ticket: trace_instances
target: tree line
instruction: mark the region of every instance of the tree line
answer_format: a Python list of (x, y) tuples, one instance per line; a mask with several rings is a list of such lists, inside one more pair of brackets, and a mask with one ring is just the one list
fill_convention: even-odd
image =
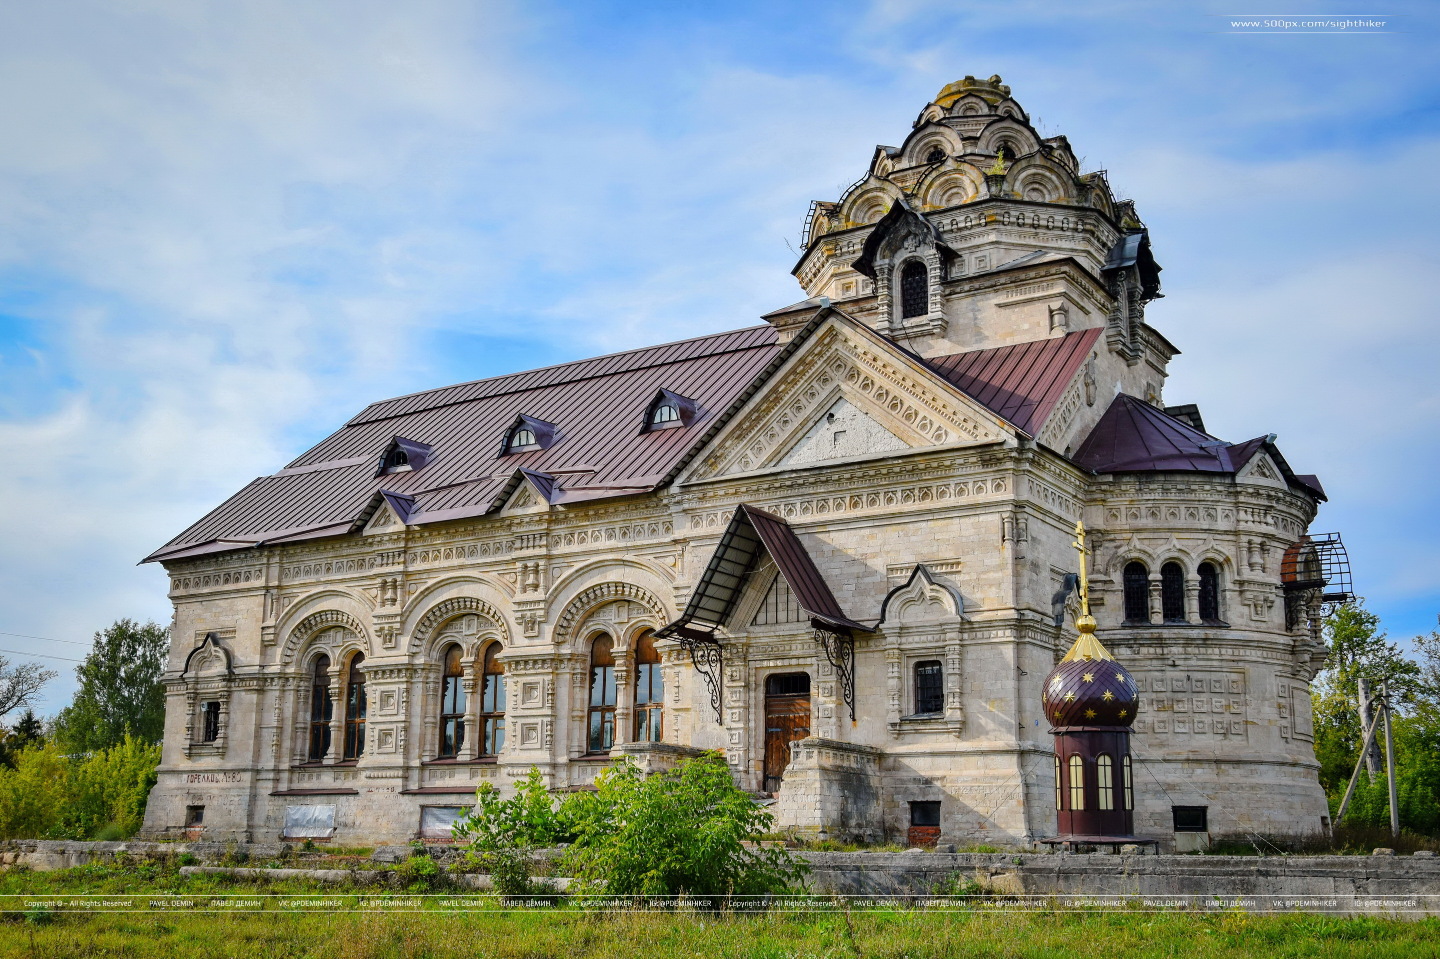
[(47, 722), (33, 709), (45, 684), (57, 676), (54, 671), (32, 663), (14, 664), (0, 656), (0, 838), (121, 839), (134, 834), (141, 826), (147, 796), (155, 781), (164, 726), (164, 689), (161, 680), (169, 647), (169, 631), (156, 624), (122, 619), (96, 634), (90, 651), (76, 669), (78, 687), (71, 702)]

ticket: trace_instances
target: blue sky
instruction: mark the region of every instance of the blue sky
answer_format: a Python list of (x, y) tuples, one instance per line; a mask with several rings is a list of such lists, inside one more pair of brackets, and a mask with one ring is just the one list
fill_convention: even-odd
[[(0, 632), (82, 641), (119, 616), (169, 620), (163, 572), (135, 561), (255, 476), (273, 471), (374, 398), (743, 325), (800, 296), (789, 270), (808, 201), (834, 198), (864, 170), (875, 143), (899, 143), (919, 109), (948, 81), (1000, 73), (1046, 134), (1066, 133), (1089, 169), (1104, 168), (1150, 226), (1166, 288), (1149, 319), (1182, 349), (1165, 392), (1169, 403), (1199, 402), (1211, 431), (1235, 441), (1271, 431), (1296, 470), (1320, 473), (1332, 497), (1314, 528), (1344, 533), (1360, 589), (1397, 638), (1432, 629), (1440, 612), (1440, 525), (1432, 491), (1440, 464), (1440, 345), (1434, 294), (1440, 129), (1434, 6), (1387, 2), (1388, 33), (1245, 35), (1228, 30), (1233, 4), (872, 2), (766, 3), (155, 2), (10, 4), (0, 7), (0, 444), (9, 454), (0, 482)], [(1, 635), (0, 648), (75, 657), (84, 647)], [(51, 659), (64, 675), (47, 689), (46, 712), (69, 700), (71, 664)]]

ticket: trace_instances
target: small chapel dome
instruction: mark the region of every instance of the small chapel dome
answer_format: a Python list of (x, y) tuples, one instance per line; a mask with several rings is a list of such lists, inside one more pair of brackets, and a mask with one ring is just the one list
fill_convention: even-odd
[(1092, 616), (1084, 615), (1077, 620), (1080, 636), (1067, 654), (1046, 678), (1042, 698), (1046, 718), (1054, 727), (1083, 726), (1128, 727), (1133, 723), (1139, 698), (1137, 686), (1131, 674), (1113, 658), (1094, 636), (1096, 623)]

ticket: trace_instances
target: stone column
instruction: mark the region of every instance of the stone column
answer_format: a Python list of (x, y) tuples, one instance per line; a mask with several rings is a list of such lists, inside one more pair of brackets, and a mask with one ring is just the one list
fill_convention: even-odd
[(625, 647), (615, 649), (615, 665), (616, 699), (614, 744), (619, 745), (633, 740), (634, 692), (634, 653), (632, 648)]

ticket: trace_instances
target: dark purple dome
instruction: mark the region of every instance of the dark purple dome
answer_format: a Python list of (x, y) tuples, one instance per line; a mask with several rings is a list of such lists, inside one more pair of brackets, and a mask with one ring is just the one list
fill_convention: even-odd
[(1042, 697), (1046, 719), (1055, 727), (1076, 726), (1129, 726), (1133, 723), (1138, 705), (1139, 691), (1131, 674), (1108, 654), (1093, 636), (1094, 620), (1087, 616), (1080, 623), (1081, 636), (1068, 654), (1046, 677)]

